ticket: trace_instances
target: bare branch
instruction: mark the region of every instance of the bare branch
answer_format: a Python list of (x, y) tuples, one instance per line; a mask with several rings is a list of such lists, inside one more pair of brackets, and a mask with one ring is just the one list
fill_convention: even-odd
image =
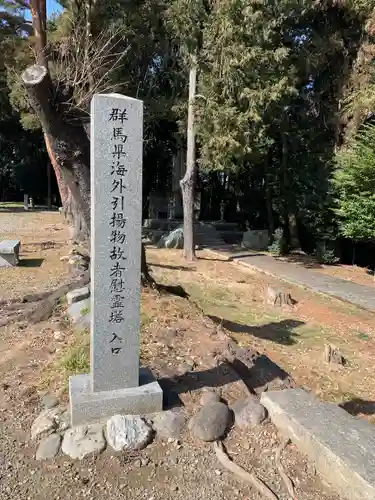
[(120, 29), (108, 29), (101, 32), (98, 36), (94, 37), (87, 31), (86, 27), (82, 21), (70, 19), (72, 30), (68, 37), (50, 44), (49, 51), (52, 55), (51, 60), (51, 73), (58, 86), (58, 91), (63, 93), (67, 90), (73, 90), (73, 96), (68, 99), (67, 113), (72, 108), (88, 114), (90, 100), (94, 93), (109, 91), (114, 91), (118, 86), (111, 83), (111, 75), (118, 67), (120, 63), (129, 52), (131, 46), (126, 44)]

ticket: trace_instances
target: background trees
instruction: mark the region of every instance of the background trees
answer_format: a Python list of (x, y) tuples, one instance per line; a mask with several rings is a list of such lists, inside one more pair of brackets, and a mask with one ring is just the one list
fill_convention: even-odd
[[(195, 155), (189, 150), (189, 168), (182, 184), (189, 221), (184, 233), (192, 235), (192, 203), (195, 186), (202, 190), (202, 217), (218, 219), (220, 201), (226, 202), (226, 220), (248, 220), (252, 228), (268, 228), (271, 236), (277, 227), (283, 228), (285, 248), (301, 247), (312, 252), (320, 239), (342, 236), (368, 240), (372, 229), (371, 186), (371, 127), (359, 130), (374, 106), (373, 58), (374, 6), (372, 1), (321, 2), (284, 0), (277, 2), (230, 0), (188, 2), (184, 0), (147, 0), (116, 2), (105, 0), (63, 1), (58, 16), (45, 18), (45, 0), (32, 0), (30, 22), (25, 16), (26, 5), (20, 0), (13, 2), (2, 0), (0, 32), (2, 45), (3, 97), (14, 109), (0, 115), (0, 130), (10, 130), (7, 120), (22, 120), (18, 135), (33, 130), (32, 142), (39, 145), (43, 134), (58, 180), (63, 201), (72, 200), (70, 211), (78, 226), (83, 229), (88, 206), (79, 197), (88, 198), (89, 186), (82, 186), (74, 196), (69, 192), (74, 168), (89, 170), (89, 160), (85, 157), (88, 141), (88, 107), (92, 92), (114, 90), (145, 100), (144, 196), (154, 189), (168, 190), (171, 183), (172, 158), (187, 141), (189, 74), (196, 79), (197, 97), (191, 100), (190, 117), (194, 116), (193, 134)], [(37, 59), (42, 66), (47, 63), (53, 115), (64, 117), (53, 132), (43, 123), (42, 116), (25, 92), (20, 73)], [(69, 166), (61, 148), (61, 137), (65, 137), (65, 150), (80, 148), (82, 161), (77, 167)], [(9, 172), (9, 154), (32, 164), (30, 154), (17, 146), (4, 155), (2, 171)], [(80, 140), (75, 143), (67, 131), (79, 129)], [(194, 254), (193, 239), (188, 237), (186, 250)], [(361, 202), (363, 216), (351, 209)]]

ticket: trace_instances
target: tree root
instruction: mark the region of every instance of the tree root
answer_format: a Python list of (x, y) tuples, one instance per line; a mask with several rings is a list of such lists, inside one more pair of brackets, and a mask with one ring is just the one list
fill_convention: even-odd
[(284, 483), (291, 498), (291, 500), (296, 500), (296, 498), (293, 484), (291, 480), (285, 472), (285, 471), (282, 464), (281, 463), (281, 454), (284, 449), (289, 444), (290, 440), (289, 438), (285, 438), (280, 445), (277, 450), (275, 459), (277, 468), (280, 475)]
[(41, 302), (32, 313), (29, 318), (30, 322), (35, 323), (47, 320), (51, 316), (53, 311), (61, 297), (67, 294), (68, 292), (77, 288), (81, 288), (89, 283), (89, 277), (88, 272), (85, 276), (78, 281), (63, 285), (51, 293), (48, 297), (41, 301)]
[(143, 272), (141, 274), (141, 285), (146, 288), (156, 289), (157, 286), (156, 282), (149, 272), (147, 270), (147, 273)]
[(29, 321), (34, 324), (46, 320), (52, 315), (53, 311), (61, 297), (70, 291), (74, 289), (83, 287), (89, 283), (89, 274), (87, 273), (79, 280), (65, 284), (52, 291), (38, 293), (26, 295), (23, 298), (0, 303), (0, 307), (2, 307), (2, 315), (7, 312), (10, 313), (7, 317), (3, 317), (0, 322), (0, 326), (5, 326), (11, 322)]
[(262, 496), (264, 498), (271, 500), (278, 500), (278, 498), (272, 490), (261, 480), (257, 476), (252, 473), (246, 471), (241, 467), (235, 464), (227, 455), (221, 442), (215, 442), (213, 445), (216, 455), (220, 463), (229, 471), (237, 477), (251, 484)]
[(174, 295), (179, 297), (184, 298), (189, 300), (190, 296), (181, 285), (169, 285), (159, 284), (155, 283), (155, 289), (160, 293), (162, 293)]

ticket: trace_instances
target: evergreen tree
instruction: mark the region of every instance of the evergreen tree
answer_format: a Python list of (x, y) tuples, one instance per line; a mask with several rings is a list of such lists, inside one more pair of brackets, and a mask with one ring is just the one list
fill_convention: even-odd
[(346, 237), (358, 241), (375, 241), (375, 124), (368, 124), (363, 126), (348, 146), (337, 155), (338, 167), (335, 173), (334, 182), (338, 196), (337, 201), (338, 207), (337, 212), (341, 233)]

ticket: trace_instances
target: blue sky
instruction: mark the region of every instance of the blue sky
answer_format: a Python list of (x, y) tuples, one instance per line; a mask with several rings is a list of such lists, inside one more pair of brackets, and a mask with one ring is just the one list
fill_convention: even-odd
[[(50, 17), (51, 17), (52, 14), (61, 10), (63, 10), (62, 9), (59, 3), (55, 0), (47, 0), (47, 16)], [(31, 19), (29, 11), (26, 11), (25, 14), (26, 19)]]
[(61, 6), (54, 0), (47, 0), (47, 13), (48, 17), (52, 15), (55, 12), (61, 10)]

